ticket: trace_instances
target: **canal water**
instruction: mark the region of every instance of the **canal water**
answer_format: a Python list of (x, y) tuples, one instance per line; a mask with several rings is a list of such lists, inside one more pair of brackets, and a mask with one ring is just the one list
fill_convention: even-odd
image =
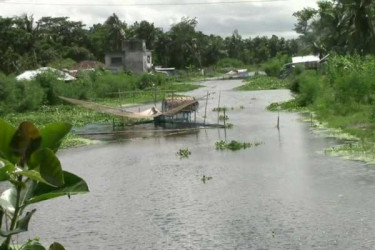
[[(291, 99), (291, 93), (286, 90), (280, 90), (245, 92), (233, 91), (234, 87), (241, 85), (240, 80), (204, 82), (205, 87), (188, 93), (193, 96), (204, 96), (207, 91), (214, 92), (208, 100), (207, 116), (208, 122), (217, 123), (217, 113), (211, 111), (218, 103), (218, 94), (221, 89), (221, 105), (229, 108), (227, 114), (234, 127), (228, 130), (209, 129), (182, 133), (167, 133), (115, 141), (111, 143), (63, 151), (59, 153), (64, 168), (81, 176), (87, 180), (91, 192), (86, 195), (64, 197), (36, 205), (38, 210), (31, 222), (28, 238), (38, 236), (45, 242), (59, 241), (69, 249), (266, 249), (373, 249), (375, 242), (375, 166), (323, 155), (324, 148), (335, 145), (336, 141), (313, 132), (308, 123), (301, 122), (302, 115), (294, 113), (280, 113), (280, 130), (276, 130), (277, 114), (265, 110), (270, 103)], [(215, 150), (215, 141), (226, 139), (248, 142), (263, 142), (260, 146), (234, 152)], [(180, 159), (175, 153), (181, 148), (188, 148), (192, 154), (188, 159)], [(201, 102), (198, 118), (204, 117), (204, 101)], [(213, 177), (204, 184), (201, 180), (203, 175)]]

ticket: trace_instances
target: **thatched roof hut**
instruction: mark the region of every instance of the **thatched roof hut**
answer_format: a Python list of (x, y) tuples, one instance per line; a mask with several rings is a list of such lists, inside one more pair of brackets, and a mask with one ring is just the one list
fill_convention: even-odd
[(199, 102), (193, 97), (167, 97), (169, 98), (165, 98), (162, 102), (162, 112), (166, 112), (173, 109), (177, 108), (184, 105), (185, 104), (190, 104), (179, 111), (183, 112), (190, 112), (197, 111), (197, 110), (199, 106)]

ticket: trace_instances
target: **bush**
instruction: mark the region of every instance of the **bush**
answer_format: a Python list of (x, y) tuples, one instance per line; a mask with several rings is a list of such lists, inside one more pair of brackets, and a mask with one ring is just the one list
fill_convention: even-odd
[(270, 76), (279, 77), (282, 69), (285, 64), (288, 63), (289, 59), (289, 56), (285, 55), (279, 55), (276, 57), (271, 59), (267, 62), (264, 65), (264, 69), (268, 76)]
[(294, 79), (298, 82), (299, 89), (299, 93), (300, 93), (297, 98), (297, 101), (299, 105), (303, 106), (307, 106), (314, 103), (314, 102), (317, 98), (321, 90), (321, 81), (320, 74), (315, 71), (305, 71), (305, 72), (298, 76)]

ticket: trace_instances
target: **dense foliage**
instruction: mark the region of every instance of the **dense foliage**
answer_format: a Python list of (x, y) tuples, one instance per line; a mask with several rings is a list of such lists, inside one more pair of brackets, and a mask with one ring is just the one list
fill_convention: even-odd
[(96, 71), (82, 75), (79, 79), (73, 82), (69, 83), (57, 80), (53, 73), (42, 74), (32, 81), (18, 81), (12, 76), (6, 76), (0, 73), (0, 114), (7, 113), (13, 111), (21, 112), (36, 109), (42, 105), (54, 105), (62, 102), (57, 96), (64, 96), (81, 99), (88, 99), (110, 97), (116, 97), (118, 91), (143, 90), (157, 88), (162, 88), (175, 79), (173, 78), (168, 78), (161, 74), (153, 75), (147, 74), (137, 75), (121, 73), (117, 74), (113, 74), (105, 71)]
[(279, 54), (286, 54), (291, 55), (298, 52), (298, 44), (296, 40), (286, 40), (273, 35), (271, 38), (259, 37), (244, 39), (235, 30), (232, 36), (224, 38), (214, 35), (208, 35), (196, 30), (197, 23), (196, 19), (183, 18), (180, 22), (172, 25), (169, 31), (165, 31), (146, 21), (136, 22), (130, 26), (113, 14), (103, 23), (96, 24), (91, 27), (87, 27), (81, 22), (72, 21), (67, 17), (43, 17), (38, 20), (34, 20), (33, 16), (24, 15), (16, 17), (0, 17), (0, 71), (6, 74), (23, 72), (28, 69), (34, 69), (41, 66), (51, 66), (59, 68), (69, 68), (76, 62), (91, 59), (103, 61), (105, 52), (119, 50), (123, 39), (145, 39), (148, 49), (153, 50), (154, 64), (158, 65), (176, 67), (182, 69), (212, 66), (224, 58), (232, 58), (243, 64), (260, 64)]
[(364, 55), (370, 53), (375, 53), (375, 2), (371, 0), (331, 0), (318, 1), (318, 9), (306, 8), (293, 14), (298, 19), (294, 29), (301, 35), (300, 38), (304, 45), (303, 51), (307, 53), (311, 52), (322, 55), (332, 52), (336, 52), (341, 54), (352, 53), (356, 53)]

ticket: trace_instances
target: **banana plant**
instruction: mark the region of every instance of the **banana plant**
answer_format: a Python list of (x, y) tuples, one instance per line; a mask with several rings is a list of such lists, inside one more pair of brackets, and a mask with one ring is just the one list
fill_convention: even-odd
[[(16, 128), (4, 121), (0, 119), (0, 182), (7, 182), (11, 184), (11, 188), (4, 190), (0, 196), (0, 237), (4, 239), (0, 246), (0, 250), (21, 249), (26, 249), (31, 250), (36, 249), (41, 250), (46, 249), (37, 241), (30, 241), (23, 245), (12, 249), (10, 245), (13, 236), (28, 230), (29, 223), (36, 210), (28, 210), (29, 205), (62, 196), (67, 196), (89, 192), (87, 184), (83, 179), (69, 172), (62, 170), (61, 164), (56, 154), (64, 138), (71, 131), (71, 125), (66, 123), (52, 123), (39, 130), (32, 122), (27, 121), (23, 122)], [(51, 250), (63, 250), (64, 248), (60, 243), (54, 243), (48, 248)], [(0, 183), (0, 188), (7, 186)]]

